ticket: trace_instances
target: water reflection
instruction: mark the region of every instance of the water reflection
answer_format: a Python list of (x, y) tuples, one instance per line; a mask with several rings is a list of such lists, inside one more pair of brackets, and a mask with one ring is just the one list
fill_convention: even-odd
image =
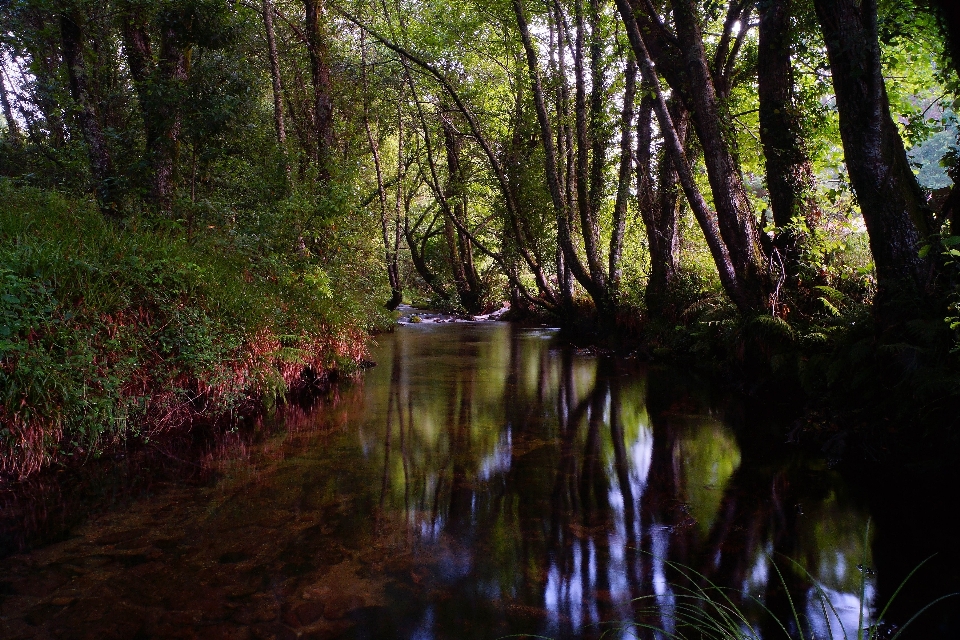
[[(616, 361), (551, 347), (542, 333), (498, 325), (416, 329), (385, 338), (379, 357), (391, 363), (368, 377), (364, 449), (369, 460), (382, 460), (381, 509), (402, 512), (421, 554), (434, 557), (431, 578), (448, 615), (429, 615), (439, 637), (463, 636), (464, 617), (506, 615), (505, 629), (556, 637), (593, 636), (633, 620), (674, 633), (690, 602), (690, 589), (719, 584), (762, 637), (780, 629), (765, 613), (761, 602), (789, 627), (798, 616), (815, 637), (838, 637), (855, 632), (861, 611), (859, 564), (871, 564), (869, 545), (863, 546), (868, 516), (841, 496), (838, 479), (826, 470), (812, 471), (800, 461), (742, 460), (734, 433), (681, 382), (662, 371), (644, 372)], [(868, 578), (863, 608), (865, 625), (870, 623), (874, 588)], [(796, 617), (787, 594), (798, 600)]]
[[(241, 637), (288, 637), (291, 632), (320, 637), (375, 638), (494, 638), (513, 633), (557, 637), (670, 637), (689, 613), (691, 590), (718, 584), (761, 637), (783, 636), (766, 607), (795, 632), (794, 606), (811, 638), (854, 637), (862, 607), (867, 624), (873, 611), (875, 584), (869, 575), (861, 608), (859, 566), (872, 567), (871, 541), (864, 538), (869, 515), (850, 497), (836, 473), (740, 442), (724, 418), (685, 376), (557, 347), (550, 331), (523, 329), (501, 324), (409, 325), (379, 339), (377, 366), (333, 403), (302, 416), (289, 434), (252, 445), (242, 458), (216, 462), (217, 477), (203, 486), (176, 487), (72, 530), (66, 542), (0, 563), (0, 635), (82, 637), (93, 629), (106, 637), (166, 637), (168, 619), (201, 636), (215, 626)], [(660, 634), (630, 623), (662, 628)]]

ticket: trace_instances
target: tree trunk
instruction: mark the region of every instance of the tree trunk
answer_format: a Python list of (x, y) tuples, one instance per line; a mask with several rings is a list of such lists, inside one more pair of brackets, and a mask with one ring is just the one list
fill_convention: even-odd
[(146, 152), (153, 174), (151, 197), (162, 211), (168, 213), (172, 208), (176, 163), (181, 125), (180, 102), (184, 85), (188, 77), (189, 51), (182, 46), (179, 35), (171, 25), (162, 29), (158, 61), (154, 61), (152, 46), (145, 23), (133, 8), (128, 8), (122, 16), (122, 32), (125, 52), (140, 105), (145, 128)]
[(321, 182), (327, 182), (331, 176), (334, 143), (332, 89), (328, 56), (329, 48), (321, 21), (323, 8), (320, 0), (305, 0), (307, 46), (311, 63), (311, 71), (314, 94), (314, 122), (316, 135), (318, 170), (318, 177)]
[(7, 127), (7, 139), (15, 146), (20, 146), (22, 142), (22, 136), (17, 122), (14, 118), (11, 103), (8, 95), (4, 78), (6, 71), (0, 64), (0, 105), (2, 103), (3, 113)]
[(769, 0), (760, 4), (758, 71), (758, 85), (760, 136), (765, 156), (766, 180), (777, 234), (774, 244), (784, 260), (785, 275), (794, 282), (798, 273), (798, 257), (800, 235), (795, 228), (795, 222), (804, 221), (811, 227), (816, 221), (816, 204), (812, 197), (813, 173), (804, 145), (798, 107), (794, 100), (794, 84), (790, 40), (791, 0)]
[(172, 208), (176, 178), (182, 121), (181, 102), (188, 75), (189, 59), (190, 51), (182, 46), (180, 34), (171, 26), (161, 30), (160, 49), (157, 70), (159, 77), (157, 81), (161, 88), (159, 116), (163, 125), (162, 135), (156, 140), (157, 146), (153, 153), (155, 160), (155, 191), (157, 201), (165, 212)]
[(294, 65), (293, 71), (294, 91), (288, 86), (283, 86), (285, 102), (296, 137), (303, 154), (298, 157), (298, 176), (302, 180), (305, 174), (307, 162), (315, 157), (316, 147), (312, 142), (313, 124), (312, 115), (313, 111), (312, 106), (303, 107), (305, 102), (313, 102), (308, 98), (304, 99), (308, 92), (301, 72), (298, 65)]
[(117, 40), (116, 22), (107, 18), (109, 14), (99, 8), (84, 9), (85, 22), (83, 26), (85, 46), (89, 47), (89, 76), (90, 92), (103, 132), (128, 130), (129, 125), (129, 112), (128, 92), (129, 84), (121, 57), (121, 43)]
[(906, 157), (904, 146), (891, 115), (881, 67), (875, 0), (815, 0), (815, 9), (824, 35), (836, 97), (845, 160), (867, 229), (876, 268), (878, 287), (875, 308), (881, 327), (888, 327), (907, 316), (915, 315), (930, 277), (930, 266), (918, 256), (922, 243), (929, 230), (925, 201)]
[[(66, 129), (58, 93), (62, 56), (59, 50), (61, 44), (56, 21), (57, 14), (51, 11), (42, 11), (38, 6), (30, 8), (27, 20), (34, 31), (38, 36), (29, 48), (30, 60), (28, 70), (36, 78), (32, 85), (32, 100), (42, 114), (51, 146), (56, 149), (62, 148), (67, 140)], [(31, 132), (31, 138), (38, 137), (33, 135), (33, 129), (28, 118), (28, 128)]]
[[(457, 230), (452, 220), (448, 216), (445, 222), (445, 238), (455, 285), (461, 305), (467, 312), (475, 314), (480, 312), (482, 303), (478, 279), (472, 259), (472, 249), (469, 239)], [(448, 179), (445, 197), (448, 202), (452, 202), (452, 214), (466, 225), (467, 215), (466, 186), (461, 161), (461, 145), (457, 132), (446, 114), (440, 113), (440, 119), (447, 159)]]
[[(625, 84), (620, 124), (621, 132), (619, 175), (613, 217), (609, 252), (608, 281), (609, 295), (615, 300), (619, 295), (620, 283), (622, 274), (621, 259), (626, 222), (633, 155), (632, 151), (633, 137), (634, 102), (636, 90), (637, 66), (632, 56), (628, 61), (625, 71)], [(649, 122), (650, 110), (645, 113), (641, 110), (641, 118), (645, 115)]]
[[(570, 216), (561, 183), (552, 129), (540, 77), (537, 56), (521, 0), (513, 0), (513, 5), (527, 60), (529, 78), (540, 129), (540, 141), (544, 151), (544, 160), (548, 186), (555, 209), (558, 243), (562, 249), (564, 266), (570, 270), (576, 279), (588, 292), (599, 310), (603, 307), (606, 295), (605, 286), (601, 288), (593, 278), (590, 269), (582, 264), (573, 243)], [(578, 205), (588, 208), (589, 195), (584, 186), (589, 183), (586, 152), (582, 147), (585, 136), (585, 95), (583, 91), (582, 46), (580, 55), (575, 54), (575, 72), (578, 77), (577, 104), (576, 111), (578, 144), (575, 177)], [(591, 227), (589, 218), (580, 217), (585, 237)], [(573, 154), (574, 150), (568, 149), (568, 154)], [(581, 208), (581, 214), (585, 214), (585, 209)]]
[(653, 95), (652, 103), (664, 141), (665, 152), (669, 154), (676, 170), (679, 183), (703, 233), (715, 264), (724, 290), (741, 312), (755, 312), (755, 298), (741, 280), (719, 229), (716, 212), (712, 211), (700, 191), (685, 153), (683, 141), (672, 116), (650, 53), (629, 0), (617, 0), (617, 5), (625, 26), (631, 46), (638, 61), (644, 82), (652, 89)]
[[(721, 102), (729, 99), (733, 84), (733, 72), (735, 68), (736, 59), (746, 36), (749, 31), (749, 20), (754, 7), (754, 0), (733, 0), (729, 4), (721, 36), (714, 57), (712, 69), (712, 74), (715, 90)], [(740, 25), (736, 35), (733, 34), (736, 25)]]
[(29, 66), (37, 79), (33, 85), (32, 102), (37, 105), (43, 117), (43, 122), (46, 128), (50, 145), (55, 149), (61, 149), (65, 146), (68, 137), (66, 124), (58, 96), (59, 84), (58, 73), (54, 70), (58, 68), (62, 61), (59, 55), (51, 56)]
[(409, 72), (409, 62), (412, 62), (436, 80), (446, 94), (451, 98), (469, 126), (470, 133), (482, 150), (495, 176), (506, 208), (508, 228), (506, 234), (517, 240), (513, 248), (533, 274), (539, 294), (536, 298), (532, 296), (518, 273), (514, 257), (489, 249), (456, 220), (455, 223), (459, 231), (465, 234), (476, 248), (502, 267), (515, 293), (532, 305), (549, 310), (556, 309), (557, 298), (538, 258), (529, 248), (531, 244), (524, 234), (519, 221), (519, 208), (512, 185), (498, 153), (489, 139), (484, 134), (477, 117), (467, 105), (446, 75), (431, 63), (380, 34), (341, 8), (340, 13), (352, 23), (365, 30), (385, 46), (401, 56), (405, 77), (414, 92), (414, 102), (417, 102), (415, 87)]
[(398, 96), (397, 111), (397, 169), (396, 192), (393, 231), (391, 236), (385, 208), (382, 220), (382, 228), (389, 282), (391, 287), (391, 297), (385, 307), (391, 311), (395, 310), (402, 301), (402, 295), (403, 291), (400, 279), (399, 258), (399, 252), (401, 228), (401, 212), (404, 201), (403, 194), (403, 184), (406, 168), (403, 162), (404, 145), (404, 134), (401, 104), (403, 96), (402, 90)]
[[(592, 142), (598, 133), (592, 125), (598, 106), (593, 98), (602, 92), (603, 78), (591, 76), (591, 85), (598, 83), (601, 87), (591, 86), (591, 105), (588, 113), (586, 89), (584, 43), (587, 32), (583, 14), (582, 0), (575, 0), (576, 37), (574, 43), (575, 113), (576, 141), (576, 184), (577, 202), (580, 220), (580, 230), (589, 273), (589, 282), (581, 282), (594, 299), (598, 309), (605, 304), (606, 286), (598, 251), (599, 237), (599, 228), (594, 212), (595, 201), (603, 193), (594, 186), (595, 168), (599, 161), (602, 172), (603, 153), (593, 156), (593, 167), (590, 161)], [(591, 72), (595, 71), (599, 55), (591, 32), (590, 54)], [(591, 15), (595, 2), (591, 0)], [(591, 121), (588, 125), (588, 115)]]
[[(960, 78), (960, 4), (953, 0), (934, 0), (934, 4), (939, 10), (954, 73)], [(957, 215), (960, 210), (960, 166), (955, 165), (949, 170), (949, 175), (954, 184), (940, 212), (940, 222), (948, 222), (951, 235), (960, 235), (960, 225), (957, 221)]]
[[(433, 153), (432, 136), (406, 58), (402, 58), (406, 82), (411, 90), (413, 100), (421, 125), (428, 162), (429, 174), (428, 183), (442, 210), (445, 219), (451, 220), (458, 231), (470, 240), (471, 244), (502, 268), (511, 285), (511, 300), (523, 299), (525, 304), (550, 308), (546, 298), (550, 292), (540, 284), (546, 281), (541, 270), (537, 276), (537, 282), (541, 297), (535, 298), (531, 295), (521, 280), (516, 265), (515, 256), (509, 255), (501, 246), (501, 252), (496, 252), (485, 246), (477, 237), (472, 235), (463, 222), (454, 216), (440, 184)], [(498, 183), (507, 205), (508, 212), (507, 225), (501, 235), (505, 238), (514, 237), (517, 244), (522, 243), (524, 238), (513, 236), (517, 229), (516, 222), (516, 201), (510, 185), (509, 175), (493, 154), (490, 145), (479, 135), (480, 131), (476, 121), (451, 89), (446, 89), (457, 103), (457, 110), (467, 118), (471, 131), (479, 140), (498, 178)], [(530, 254), (523, 257), (530, 265)], [(518, 253), (523, 251), (520, 245)]]
[[(399, 284), (399, 273), (397, 268), (396, 252), (391, 252), (391, 240), (389, 230), (389, 218), (387, 204), (387, 196), (383, 178), (383, 173), (378, 144), (371, 127), (369, 117), (368, 92), (366, 70), (366, 50), (363, 31), (361, 33), (361, 75), (363, 95), (363, 119), (365, 131), (374, 161), (377, 189), (380, 206), (381, 231), (384, 244), (384, 254), (389, 283), (391, 287), (391, 298), (385, 305), (388, 310), (395, 310), (402, 300), (402, 291)], [(401, 181), (401, 175), (398, 170), (397, 183)]]
[(286, 147), (286, 133), (283, 104), (283, 95), (279, 62), (272, 16), (274, 12), (272, 0), (262, 0), (262, 12), (266, 36), (272, 84), (274, 111), (274, 121), (279, 149), (283, 158), (286, 179), (289, 184), (291, 173), (291, 169)]
[(154, 159), (150, 155), (152, 150), (158, 145), (156, 141), (160, 136), (160, 122), (154, 117), (150, 83), (154, 64), (151, 42), (145, 26), (133, 9), (129, 8), (122, 16), (121, 31), (122, 29), (123, 46), (131, 76), (137, 95), (144, 124), (146, 152), (151, 165)]
[[(575, 185), (572, 120), (570, 116), (570, 100), (567, 74), (566, 53), (569, 43), (565, 19), (559, 0), (554, 0), (549, 7), (556, 27), (557, 68), (555, 74), (559, 90), (555, 97), (557, 121), (560, 123), (556, 132), (556, 171), (566, 224), (570, 225), (570, 213), (575, 208), (574, 183)], [(558, 241), (555, 255), (556, 269), (561, 311), (561, 315), (570, 318), (575, 313), (574, 304), (574, 292), (576, 280), (564, 254), (564, 246)]]
[(716, 209), (719, 229), (737, 275), (744, 301), (745, 310), (753, 312), (767, 311), (772, 303), (769, 274), (756, 223), (731, 146), (724, 136), (720, 109), (711, 72), (703, 46), (703, 37), (692, 0), (671, 0), (678, 37), (683, 52), (688, 79), (685, 89), (692, 122), (704, 154), (704, 159)]
[(63, 61), (68, 73), (70, 92), (76, 108), (76, 116), (81, 129), (86, 147), (98, 205), (104, 214), (111, 217), (117, 215), (112, 186), (112, 163), (90, 92), (88, 75), (84, 58), (83, 34), (76, 16), (60, 15)]
[(946, 33), (946, 40), (955, 74), (960, 75), (960, 5), (954, 0), (934, 0), (933, 3), (939, 10)]
[[(653, 189), (651, 177), (653, 169), (650, 157), (652, 100), (647, 98), (641, 108), (638, 149), (638, 171), (643, 171), (646, 175), (640, 177), (640, 210), (647, 233), (651, 264), (651, 271), (645, 292), (645, 300), (649, 314), (671, 318), (673, 314), (669, 306), (670, 290), (679, 271), (679, 219), (678, 212), (679, 192), (676, 165), (667, 149), (661, 150), (657, 170), (657, 189)], [(673, 100), (670, 105), (671, 117), (681, 144), (686, 145), (688, 124), (686, 114), (677, 101)]]
[[(733, 149), (723, 133), (725, 129), (712, 71), (708, 65), (695, 6), (691, 0), (671, 0), (677, 35), (669, 32), (654, 12), (651, 3), (638, 0), (617, 0), (617, 6), (646, 83), (653, 88), (656, 96), (654, 107), (667, 150), (671, 155), (678, 173), (678, 179), (705, 236), (725, 290), (741, 312), (750, 314), (769, 311), (773, 302), (767, 262)], [(704, 153), (704, 158), (716, 213), (711, 210), (699, 190), (684, 152), (683, 145), (674, 128), (658, 76), (661, 71), (668, 80), (672, 93), (683, 100)], [(735, 43), (723, 66), (726, 75), (738, 47)]]
[(410, 227), (409, 220), (409, 212), (406, 212), (404, 218), (404, 236), (411, 255), (411, 260), (416, 271), (435, 294), (444, 301), (450, 301), (451, 294), (446, 290), (437, 274), (431, 269), (426, 260), (425, 251), (426, 242), (429, 237), (436, 218), (431, 223), (427, 231), (418, 243), (415, 233), (415, 229)]

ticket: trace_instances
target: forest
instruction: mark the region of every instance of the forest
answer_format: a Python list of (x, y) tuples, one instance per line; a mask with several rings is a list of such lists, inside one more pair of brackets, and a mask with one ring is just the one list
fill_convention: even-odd
[(0, 5), (0, 278), (0, 474), (22, 478), (58, 460), (85, 459), (110, 446), (200, 424), (222, 424), (274, 405), (291, 392), (363, 369), (370, 335), (391, 329), (402, 302), (468, 317), (509, 306), (512, 321), (558, 325), (579, 345), (694, 366), (767, 403), (785, 403), (806, 417), (801, 430), (817, 443), (850, 437), (875, 454), (903, 444), (926, 450), (957, 445), (960, 392), (960, 192), (953, 186), (960, 171), (960, 7), (950, 0), (380, 0), (4, 0)]
[(960, 550), (953, 521), (960, 468), (960, 7), (956, 0), (0, 0), (0, 638), (144, 638), (493, 640), (497, 638), (739, 640), (932, 640), (960, 636)]

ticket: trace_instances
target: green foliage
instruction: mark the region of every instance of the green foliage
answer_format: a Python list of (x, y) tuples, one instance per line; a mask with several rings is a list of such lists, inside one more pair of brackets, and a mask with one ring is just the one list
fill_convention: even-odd
[[(3, 471), (24, 472), (42, 464), (52, 455), (96, 451), (105, 443), (182, 424), (197, 417), (210, 419), (248, 407), (260, 397), (283, 394), (306, 366), (318, 373), (349, 366), (364, 354), (363, 335), (375, 313), (366, 292), (352, 293), (351, 286), (362, 274), (348, 272), (343, 260), (332, 259), (326, 267), (311, 256), (273, 251), (269, 245), (279, 239), (253, 238), (236, 226), (229, 235), (215, 229), (189, 238), (177, 229), (157, 229), (134, 219), (126, 230), (114, 229), (90, 204), (1, 182), (0, 195), (6, 205), (0, 217), (0, 371)], [(339, 295), (330, 290), (335, 277)]]
[(952, 235), (941, 238), (941, 244), (944, 248), (943, 252), (945, 275), (950, 281), (947, 303), (948, 314), (945, 321), (953, 335), (954, 341), (951, 352), (955, 354), (960, 354), (960, 236)]

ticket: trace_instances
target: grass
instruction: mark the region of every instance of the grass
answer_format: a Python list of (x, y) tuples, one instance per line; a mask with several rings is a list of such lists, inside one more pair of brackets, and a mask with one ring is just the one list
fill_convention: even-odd
[[(867, 593), (867, 575), (872, 572), (865, 565), (866, 559), (860, 564), (859, 609), (856, 630), (844, 627), (843, 620), (819, 582), (799, 563), (789, 557), (785, 560), (811, 584), (816, 595), (822, 620), (815, 620), (801, 613), (794, 594), (790, 593), (784, 575), (772, 557), (768, 558), (785, 593), (791, 614), (789, 619), (780, 619), (760, 598), (719, 586), (694, 569), (678, 563), (667, 561), (668, 565), (684, 578), (684, 584), (674, 584), (675, 608), (669, 619), (673, 630), (669, 631), (662, 625), (631, 622), (617, 625), (602, 635), (630, 633), (645, 630), (655, 635), (679, 640), (761, 640), (761, 631), (746, 610), (751, 606), (759, 608), (773, 628), (782, 633), (775, 636), (791, 640), (820, 640), (814, 628), (821, 626), (826, 629), (827, 638), (841, 637), (845, 640), (897, 640), (922, 614), (935, 605), (960, 593), (948, 594), (935, 599), (923, 607), (900, 627), (886, 627), (885, 617), (892, 603), (919, 569), (930, 560), (932, 556), (916, 566), (902, 581), (876, 617), (871, 622)], [(663, 610), (654, 603), (648, 606), (645, 601), (656, 600), (657, 596), (648, 596), (634, 601), (638, 606), (638, 616), (663, 615)], [(864, 537), (864, 549), (868, 548), (869, 526)], [(743, 602), (736, 601), (743, 596)]]
[(166, 430), (187, 428), (199, 420), (224, 420), (284, 395), (307, 369), (315, 376), (352, 366), (364, 356), (370, 319), (376, 316), (375, 303), (336, 268), (337, 261), (297, 248), (286, 250), (281, 239), (265, 237), (236, 225), (227, 228), (210, 225), (190, 235), (175, 225), (162, 226), (134, 219), (121, 229), (103, 219), (92, 203), (0, 181), (0, 366), (0, 474), (22, 477), (60, 458), (90, 455), (132, 437), (148, 438)]
[[(591, 625), (593, 632), (590, 637), (609, 638), (668, 638), (672, 640), (756, 640), (778, 638), (789, 640), (821, 640), (839, 638), (846, 640), (898, 640), (922, 614), (939, 603), (960, 594), (953, 593), (940, 596), (919, 609), (900, 627), (888, 625), (886, 616), (893, 602), (919, 570), (931, 560), (932, 556), (915, 566), (901, 582), (876, 616), (872, 616), (868, 595), (868, 576), (874, 573), (867, 566), (866, 551), (869, 547), (870, 528), (868, 523), (863, 540), (864, 555), (858, 567), (860, 574), (858, 593), (859, 605), (856, 628), (845, 628), (842, 617), (817, 579), (799, 561), (783, 556), (788, 567), (810, 585), (822, 618), (810, 617), (798, 599), (799, 594), (790, 592), (784, 573), (772, 557), (766, 556), (786, 599), (789, 617), (778, 616), (763, 599), (741, 590), (720, 586), (690, 566), (664, 559), (663, 563), (680, 578), (671, 582), (669, 599), (673, 608), (663, 607), (662, 594), (642, 596), (633, 600), (634, 620)], [(548, 640), (550, 636), (519, 634), (503, 637), (538, 638)], [(767, 629), (761, 630), (762, 623), (767, 623)]]

